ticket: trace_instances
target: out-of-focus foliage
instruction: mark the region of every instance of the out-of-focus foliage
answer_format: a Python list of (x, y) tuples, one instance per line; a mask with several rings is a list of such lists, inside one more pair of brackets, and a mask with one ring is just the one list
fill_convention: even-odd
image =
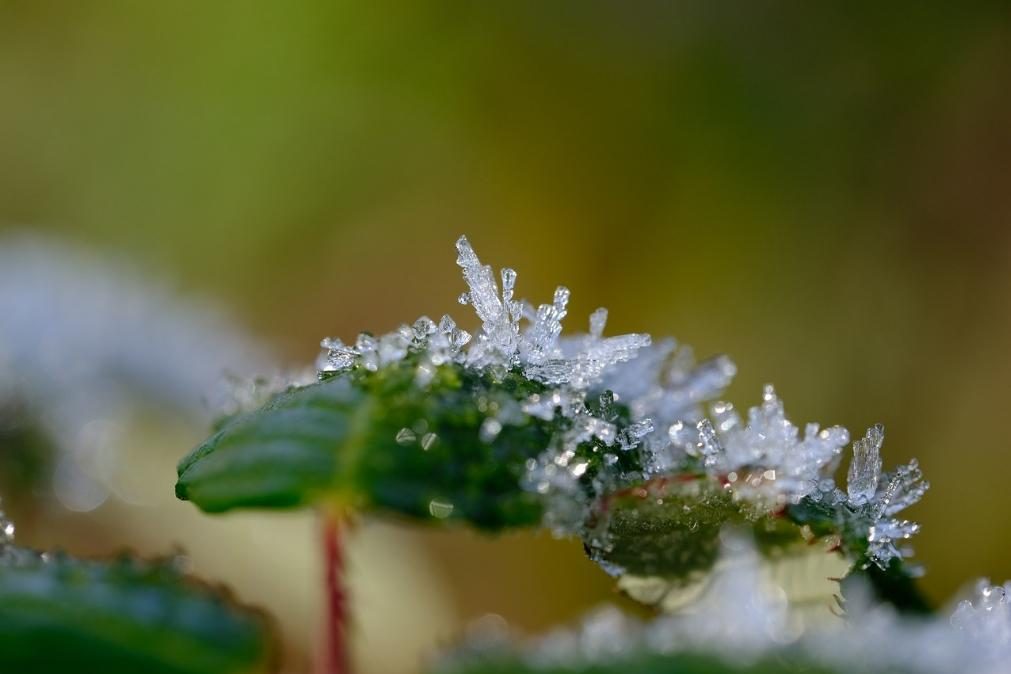
[(477, 409), (477, 400), (509, 391), (541, 390), (536, 384), (514, 374), (498, 384), (455, 366), (439, 367), (425, 390), (415, 386), (417, 365), (414, 360), (355, 378), (340, 377), (283, 393), (262, 408), (230, 420), (217, 433), (180, 462), (177, 494), (207, 511), (217, 512), (245, 507), (282, 508), (331, 502), (348, 507), (379, 510), (424, 519), (460, 519), (489, 530), (537, 524), (542, 510), (536, 498), (519, 486), (525, 462), (541, 452), (550, 437), (549, 425), (532, 419), (521, 425), (506, 427), (493, 442), (483, 442), (477, 433), (484, 415)]
[(275, 670), (276, 656), (265, 617), (231, 604), (223, 592), (184, 577), (171, 560), (150, 562), (125, 556), (113, 561), (81, 561), (56, 553), (39, 554), (28, 550), (8, 547), (0, 550), (0, 668), (4, 671), (29, 671), (41, 674), (72, 672), (132, 673), (142, 671), (157, 674), (261, 674)]

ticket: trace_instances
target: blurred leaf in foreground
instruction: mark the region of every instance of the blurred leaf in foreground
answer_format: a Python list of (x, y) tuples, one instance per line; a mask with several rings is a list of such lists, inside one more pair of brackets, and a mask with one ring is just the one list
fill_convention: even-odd
[(126, 556), (110, 561), (77, 560), (59, 553), (41, 553), (0, 544), (0, 671), (39, 674), (99, 673), (104, 674), (263, 674), (275, 671), (275, 651), (266, 617), (234, 604), (226, 593), (183, 575), (172, 560), (146, 561)]

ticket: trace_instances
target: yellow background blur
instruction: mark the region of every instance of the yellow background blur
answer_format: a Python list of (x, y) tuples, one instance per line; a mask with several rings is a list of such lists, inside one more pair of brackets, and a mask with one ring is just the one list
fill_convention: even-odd
[[(520, 294), (541, 301), (560, 282), (572, 288), (569, 329), (584, 329), (584, 316), (601, 304), (611, 310), (610, 330), (674, 334), (703, 356), (726, 351), (741, 369), (728, 397), (742, 407), (758, 401), (761, 383), (775, 382), (793, 420), (845, 424), (855, 435), (876, 421), (887, 425), (886, 466), (917, 456), (934, 488), (910, 515), (924, 524), (916, 545), (930, 595), (942, 600), (974, 576), (1011, 577), (1008, 411), (1011, 401), (1011, 14), (1006, 3), (755, 3), (573, 2), (552, 3), (122, 2), (0, 1), (0, 229), (35, 231), (129, 259), (175, 285), (182, 297), (213, 297), (292, 365), (311, 360), (321, 336), (385, 330), (421, 314), (472, 319), (454, 300), (463, 287), (454, 263), (454, 238), (466, 232), (486, 262), (517, 268)], [(351, 544), (359, 658), (366, 672), (404, 671), (475, 616), (493, 612), (528, 630), (541, 630), (612, 597), (609, 582), (572, 544), (524, 534), (497, 539), (364, 522)], [(172, 498), (173, 463), (200, 439), (201, 429), (165, 426), (138, 447), (137, 469), (165, 499), (146, 510), (110, 504), (91, 514), (23, 513), (18, 540), (98, 553), (126, 545), (152, 553), (180, 543), (190, 551), (196, 571), (234, 585), (244, 599), (264, 604), (284, 622), (288, 671), (304, 671), (317, 621), (315, 523), (306, 515), (204, 517)]]

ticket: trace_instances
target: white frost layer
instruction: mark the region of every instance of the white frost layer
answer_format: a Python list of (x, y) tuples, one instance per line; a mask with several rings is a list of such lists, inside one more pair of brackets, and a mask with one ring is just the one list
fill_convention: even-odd
[(495, 635), (485, 633), (464, 642), (463, 648), (444, 661), (446, 671), (475, 660), (518, 658), (533, 669), (573, 668), (612, 663), (637, 656), (688, 653), (706, 654), (742, 668), (769, 655), (820, 666), (842, 674), (900, 670), (912, 674), (950, 674), (957, 671), (978, 674), (1007, 674), (1011, 643), (1011, 585), (993, 586), (982, 580), (973, 597), (960, 603), (951, 618), (912, 619), (900, 617), (888, 607), (863, 605), (856, 599), (847, 604), (848, 618), (828, 626), (823, 623), (805, 629), (803, 621), (792, 621), (781, 589), (770, 585), (761, 574), (759, 557), (749, 545), (731, 537), (724, 542), (736, 563), (722, 566), (706, 593), (690, 612), (664, 616), (647, 623), (632, 619), (614, 607), (605, 607), (590, 614), (577, 629), (561, 629), (533, 641), (519, 642), (505, 630)]

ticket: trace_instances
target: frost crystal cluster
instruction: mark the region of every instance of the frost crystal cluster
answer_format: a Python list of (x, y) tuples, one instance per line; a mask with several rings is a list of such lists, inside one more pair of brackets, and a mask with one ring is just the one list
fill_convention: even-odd
[[(854, 445), (846, 493), (837, 488), (832, 478), (850, 438), (845, 428), (807, 424), (802, 431), (787, 418), (783, 404), (771, 386), (765, 389), (761, 403), (741, 418), (729, 402), (706, 404), (718, 398), (736, 374), (735, 364), (723, 356), (696, 363), (692, 350), (669, 339), (654, 341), (645, 333), (605, 336), (607, 310), (598, 308), (590, 317), (586, 334), (562, 335), (562, 324), (567, 315), (569, 289), (559, 285), (550, 301), (536, 306), (516, 296), (517, 272), (506, 267), (498, 274), (481, 262), (465, 236), (457, 240), (457, 261), (467, 285), (459, 303), (472, 306), (481, 324), (473, 335), (447, 315), (437, 322), (425, 316), (380, 337), (363, 332), (350, 344), (336, 338), (325, 338), (317, 367), (321, 379), (353, 371), (376, 372), (388, 366), (414, 366), (414, 382), (422, 389), (430, 385), (439, 366), (450, 365), (497, 379), (516, 372), (533, 387), (516, 400), (502, 400), (488, 407), (480, 432), (481, 441), (492, 443), (505, 427), (533, 418), (554, 424), (551, 440), (538, 457), (528, 460), (522, 486), (543, 499), (546, 524), (558, 534), (587, 534), (586, 523), (599, 499), (616, 490), (680, 474), (704, 478), (756, 512), (773, 513), (809, 502), (825, 506), (841, 529), (851, 518), (867, 531), (859, 552), (882, 567), (904, 553), (900, 543), (917, 531), (917, 526), (893, 515), (918, 499), (926, 487), (914, 462), (890, 475), (881, 472), (880, 445), (884, 433), (878, 425)], [(597, 542), (607, 548), (606, 533)]]

